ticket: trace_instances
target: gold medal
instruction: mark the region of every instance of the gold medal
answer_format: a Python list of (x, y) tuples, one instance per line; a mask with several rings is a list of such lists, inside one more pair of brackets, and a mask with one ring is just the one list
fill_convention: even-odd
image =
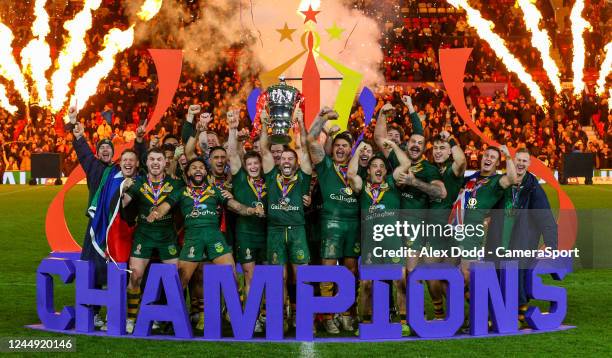
[(264, 208), (264, 204), (261, 202), (259, 201), (255, 203), (255, 207), (260, 208)]
[(346, 187), (345, 189), (344, 187), (344, 191), (346, 194), (347, 195), (351, 196), (353, 193), (352, 189), (350, 187)]

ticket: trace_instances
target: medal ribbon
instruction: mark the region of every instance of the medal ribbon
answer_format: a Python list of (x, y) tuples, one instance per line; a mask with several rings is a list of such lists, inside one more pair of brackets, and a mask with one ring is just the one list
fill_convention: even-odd
[(366, 194), (372, 199), (372, 203), (371, 206), (374, 206), (379, 203), (382, 199), (386, 191), (386, 190), (382, 189), (380, 184), (369, 184), (369, 182), (366, 186)]
[(266, 195), (266, 191), (265, 184), (264, 180), (260, 178), (258, 179), (253, 179), (249, 177), (247, 181), (251, 189), (256, 196), (258, 201), (262, 201), (260, 200)]
[(201, 187), (195, 188), (197, 187), (190, 187), (190, 193), (193, 199), (193, 205), (194, 209), (198, 207), (200, 203), (201, 203), (207, 200), (210, 195), (210, 191), (212, 190), (212, 186), (210, 184), (207, 188), (203, 189)]
[(153, 183), (147, 175), (147, 179), (148, 185), (151, 191), (152, 197), (153, 195), (154, 205), (157, 206), (158, 204), (158, 200), (160, 196), (163, 186), (164, 182), (164, 178), (162, 176), (162, 178), (158, 185), (153, 185)]
[(296, 182), (297, 182), (297, 174), (294, 175), (289, 181), (290, 182), (285, 183), (284, 177), (283, 177), (279, 174), (277, 174), (277, 183), (278, 187), (281, 191), (282, 195), (282, 198), (285, 198), (293, 188), (294, 187)]
[(347, 177), (348, 165), (344, 164), (339, 164), (339, 165), (334, 163), (334, 168), (336, 173), (341, 180), (344, 186), (346, 187), (348, 186), (347, 181)]

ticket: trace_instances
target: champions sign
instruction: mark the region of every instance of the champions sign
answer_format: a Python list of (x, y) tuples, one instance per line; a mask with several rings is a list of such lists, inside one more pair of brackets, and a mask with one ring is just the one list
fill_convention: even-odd
[[(549, 275), (556, 281), (563, 280), (569, 270), (564, 260), (540, 260), (528, 270), (520, 270), (517, 262), (504, 262), (497, 271), (493, 263), (473, 263), (470, 275), (469, 336), (481, 336), (489, 334), (519, 334), (516, 318), (518, 306), (519, 272), (526, 271), (526, 293), (530, 298), (550, 302), (550, 311), (545, 313), (537, 307), (530, 307), (524, 318), (534, 332), (560, 329), (567, 310), (567, 296), (564, 288), (543, 284), (541, 275)], [(94, 306), (105, 306), (107, 311), (108, 336), (126, 336), (126, 296), (127, 274), (124, 264), (108, 264), (108, 289), (94, 289), (94, 263), (77, 260), (48, 258), (43, 260), (37, 271), (37, 310), (43, 329), (68, 333), (94, 333)], [(265, 325), (265, 340), (283, 340), (283, 266), (256, 266), (250, 292), (243, 307), (230, 265), (204, 265), (204, 330), (201, 338), (215, 340), (231, 339), (246, 340), (252, 339), (256, 320), (263, 301), (267, 314)], [(420, 265), (407, 276), (407, 322), (419, 338), (446, 338), (455, 336), (464, 323), (464, 278), (459, 268), (442, 264)], [(296, 321), (295, 340), (308, 341), (313, 340), (313, 320), (317, 313), (343, 313), (356, 301), (354, 275), (344, 266), (300, 266), (297, 270)], [(174, 338), (194, 339), (176, 266), (164, 264), (152, 264), (149, 272), (133, 336), (148, 337), (152, 335), (153, 321), (172, 323)], [(372, 280), (372, 322), (359, 324), (359, 340), (385, 340), (402, 338), (401, 324), (389, 322), (389, 294), (391, 289), (388, 280), (402, 280), (402, 271), (400, 266), (380, 266), (376, 267), (361, 267), (359, 280)], [(428, 280), (447, 281), (447, 315), (445, 320), (427, 320), (424, 316), (424, 288), (422, 282)], [(52, 275), (58, 275), (63, 283), (75, 283), (75, 305), (63, 307), (59, 313), (54, 311), (54, 283)], [(330, 297), (316, 297), (314, 287), (324, 280), (337, 284), (337, 295)], [(222, 301), (226, 305), (233, 337), (222, 337)]]

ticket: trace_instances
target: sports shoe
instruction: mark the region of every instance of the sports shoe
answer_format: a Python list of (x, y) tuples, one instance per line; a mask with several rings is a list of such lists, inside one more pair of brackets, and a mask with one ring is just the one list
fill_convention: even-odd
[(327, 333), (332, 334), (339, 334), (340, 332), (333, 319), (327, 319), (323, 321), (323, 325)]
[(254, 333), (263, 333), (264, 331), (264, 327), (265, 319), (262, 323), (261, 317), (257, 319), (255, 323)]
[(353, 322), (353, 317), (351, 316), (345, 315), (341, 315), (339, 319), (342, 330), (347, 331), (354, 331)]
[(157, 321), (153, 321), (152, 325), (151, 330), (159, 330), (161, 326), (159, 322)]
[(131, 334), (133, 333), (134, 328), (135, 324), (135, 320), (131, 319), (127, 319), (126, 322), (126, 333)]
[(405, 337), (409, 336), (411, 334), (411, 330), (409, 326), (407, 324), (403, 323), (402, 324), (402, 336)]
[(105, 321), (102, 317), (102, 315), (98, 313), (99, 314), (95, 314), (94, 319), (94, 327), (96, 328), (100, 328), (105, 325)]

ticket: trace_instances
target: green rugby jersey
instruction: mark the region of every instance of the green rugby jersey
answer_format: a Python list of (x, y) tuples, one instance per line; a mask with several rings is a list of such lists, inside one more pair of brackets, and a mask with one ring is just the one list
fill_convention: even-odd
[(478, 173), (472, 177), (466, 182), (465, 189), (472, 192), (472, 193), (465, 206), (464, 224), (482, 224), (484, 220), (488, 215), (490, 211), (495, 205), (504, 195), (505, 190), (501, 187), (499, 180), (504, 176), (501, 174), (496, 174), (489, 176), (482, 176)]
[(346, 176), (346, 166), (342, 167), (334, 163), (330, 157), (326, 155), (322, 161), (316, 165), (316, 169), (323, 200), (323, 207), (321, 213), (321, 217), (325, 219), (350, 220), (358, 220), (359, 216), (359, 203), (357, 197), (353, 192), (349, 185)]
[(184, 226), (187, 231), (191, 229), (205, 227), (213, 227), (217, 228), (219, 226), (220, 212), (220, 207), (228, 201), (222, 197), (220, 190), (216, 187), (209, 184), (202, 187), (191, 187), (187, 186), (173, 194), (173, 199), (177, 204), (185, 220)]
[(161, 182), (150, 182), (146, 176), (137, 178), (132, 186), (126, 192), (137, 205), (138, 214), (137, 221), (139, 230), (162, 228), (172, 227), (173, 223), (172, 215), (171, 211), (164, 216), (151, 223), (147, 222), (146, 219), (150, 213), (154, 208), (162, 203), (166, 202), (172, 206), (176, 203), (174, 193), (183, 189), (184, 185), (183, 181), (176, 180), (166, 176)]
[(447, 193), (446, 199), (430, 199), (430, 209), (451, 209), (453, 204), (457, 198), (460, 190), (463, 185), (464, 179), (465, 178), (456, 176), (452, 168), (453, 161), (449, 161), (439, 170)]
[[(427, 209), (429, 206), (429, 196), (425, 193), (411, 186), (406, 186), (401, 189), (401, 194), (402, 200), (401, 209)], [(416, 178), (426, 183), (430, 183), (435, 180), (443, 180), (437, 167), (421, 157), (421, 159), (412, 163), (411, 168)], [(388, 159), (392, 169), (393, 170), (401, 165), (394, 152), (391, 152)]]
[(265, 181), (268, 192), (267, 212), (268, 224), (274, 226), (296, 226), (305, 224), (303, 200), (302, 196), (309, 194), (311, 176), (299, 169), (286, 187), (287, 194), (284, 198), (282, 194), (282, 183), (283, 177), (276, 166), (274, 169), (265, 175)]
[(360, 208), (365, 214), (373, 212), (381, 212), (385, 210), (396, 210), (401, 208), (400, 192), (396, 186), (392, 175), (387, 175), (384, 182), (380, 184), (378, 196), (370, 183), (363, 181), (362, 188), (359, 197)]
[[(266, 208), (267, 202), (267, 189), (264, 178), (261, 178), (259, 183), (250, 178), (247, 172), (242, 167), (232, 178), (232, 184), (234, 199), (248, 207), (256, 207), (258, 203), (262, 203)], [(236, 232), (251, 233), (261, 234), (265, 232), (266, 219), (255, 216), (237, 216)]]

